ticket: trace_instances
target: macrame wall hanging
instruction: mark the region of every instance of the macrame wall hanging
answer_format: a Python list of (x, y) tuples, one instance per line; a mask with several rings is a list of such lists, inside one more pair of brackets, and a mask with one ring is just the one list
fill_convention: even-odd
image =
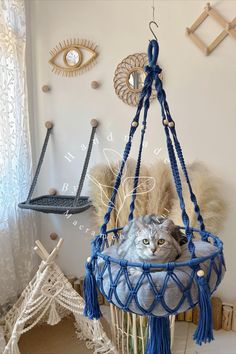
[[(159, 45), (156, 39), (150, 41), (148, 48), (149, 63), (146, 67), (146, 76), (135, 116), (132, 121), (129, 132), (129, 138), (124, 150), (123, 157), (104, 219), (100, 232), (92, 242), (91, 257), (87, 259), (84, 286), (85, 304), (84, 315), (91, 319), (99, 319), (101, 314), (97, 297), (97, 286), (108, 302), (125, 311), (149, 317), (149, 331), (146, 348), (146, 354), (171, 354), (170, 325), (169, 315), (174, 315), (199, 305), (200, 316), (197, 328), (194, 334), (194, 339), (199, 345), (213, 340), (212, 322), (211, 295), (217, 288), (223, 277), (225, 270), (222, 241), (216, 236), (206, 230), (199, 206), (191, 185), (182, 150), (166, 97), (162, 82), (159, 76), (162, 70), (158, 64)], [(120, 259), (117, 252), (117, 245), (122, 229), (118, 228), (107, 230), (108, 225), (120, 184), (122, 175), (130, 152), (134, 136), (139, 126), (141, 125), (140, 142), (129, 213), (127, 222), (133, 220), (141, 162), (144, 138), (148, 121), (148, 113), (153, 84), (161, 109), (162, 123), (165, 135), (170, 164), (182, 214), (183, 226), (178, 226), (185, 234), (188, 240), (187, 247), (177, 261), (159, 264), (130, 262), (124, 259)], [(191, 227), (183, 196), (183, 182), (180, 177), (180, 168), (182, 169), (199, 225), (199, 229)], [(143, 116), (142, 122), (140, 125), (140, 116), (143, 109)], [(150, 26), (156, 22), (150, 21)], [(198, 234), (200, 239), (195, 238)]]

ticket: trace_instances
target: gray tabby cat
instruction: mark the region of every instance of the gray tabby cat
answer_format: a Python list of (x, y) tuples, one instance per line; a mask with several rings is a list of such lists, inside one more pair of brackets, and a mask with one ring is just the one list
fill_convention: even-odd
[(124, 228), (120, 239), (120, 243), (118, 246), (118, 253), (119, 257), (133, 262), (162, 263), (174, 261), (181, 255), (181, 245), (187, 242), (187, 238), (170, 219), (153, 215), (146, 215), (134, 219), (126, 226)]

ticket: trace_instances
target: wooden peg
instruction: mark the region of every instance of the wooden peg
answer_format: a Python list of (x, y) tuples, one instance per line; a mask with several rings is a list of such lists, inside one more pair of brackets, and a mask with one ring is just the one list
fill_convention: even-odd
[(51, 121), (47, 121), (45, 122), (45, 126), (47, 129), (51, 129), (53, 127), (53, 123)]
[(226, 31), (228, 32), (231, 28), (231, 24), (230, 23), (226, 23), (225, 28)]
[(51, 240), (55, 241), (56, 240), (58, 239), (58, 234), (54, 232), (53, 231), (50, 235)]
[(92, 119), (90, 122), (91, 126), (93, 127), (97, 127), (99, 123), (98, 122), (96, 119)]
[(186, 33), (188, 36), (191, 32), (190, 28), (187, 27), (186, 29)]
[(211, 6), (210, 3), (207, 3), (205, 9), (206, 11), (210, 11), (211, 10)]
[(47, 257), (45, 257), (45, 256), (39, 248), (40, 247), (36, 246), (34, 248), (35, 253), (43, 260), (46, 261)]
[(94, 90), (95, 89), (99, 88), (100, 84), (98, 81), (93, 81), (91, 82), (91, 86)]
[(57, 195), (57, 190), (54, 188), (50, 188), (48, 192), (50, 196), (51, 195)]
[(38, 248), (39, 248), (43, 255), (47, 258), (49, 255), (49, 254), (45, 248), (39, 240), (36, 240), (35, 243)]
[(46, 85), (43, 85), (42, 87), (42, 91), (45, 93), (49, 92), (51, 90), (50, 86)]

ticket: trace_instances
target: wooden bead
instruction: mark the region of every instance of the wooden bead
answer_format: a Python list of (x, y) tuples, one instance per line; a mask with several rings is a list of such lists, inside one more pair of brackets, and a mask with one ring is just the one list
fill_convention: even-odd
[(188, 34), (188, 36), (191, 32), (190, 28), (187, 27), (186, 30), (186, 34)]
[(168, 123), (168, 126), (171, 128), (173, 128), (175, 125), (176, 124), (172, 121)]
[(132, 127), (137, 127), (138, 126), (138, 122), (134, 121), (133, 123), (132, 121)]
[(97, 127), (99, 123), (98, 122), (96, 119), (92, 119), (90, 122), (91, 126), (93, 127)]
[(211, 6), (210, 3), (207, 3), (205, 8), (208, 12), (209, 11), (211, 10)]
[(56, 240), (58, 239), (58, 234), (54, 232), (53, 231), (50, 235), (51, 240), (55, 241)]
[(197, 271), (197, 276), (199, 277), (203, 277), (205, 274), (205, 272), (201, 269)]
[(45, 126), (47, 129), (51, 129), (53, 127), (53, 123), (51, 121), (47, 121), (46, 123), (45, 121)]
[(209, 50), (210, 49), (206, 47), (205, 50), (205, 54), (207, 57), (210, 53)]
[(45, 93), (49, 92), (51, 90), (50, 86), (46, 85), (43, 85), (42, 87), (42, 91)]
[(50, 188), (48, 192), (50, 196), (51, 195), (56, 195), (57, 194), (57, 190), (54, 188)]
[(95, 89), (99, 88), (100, 84), (98, 83), (100, 82), (94, 81), (91, 82), (91, 86), (94, 90)]
[(164, 119), (163, 122), (164, 125), (167, 126), (168, 126), (169, 122), (167, 119)]

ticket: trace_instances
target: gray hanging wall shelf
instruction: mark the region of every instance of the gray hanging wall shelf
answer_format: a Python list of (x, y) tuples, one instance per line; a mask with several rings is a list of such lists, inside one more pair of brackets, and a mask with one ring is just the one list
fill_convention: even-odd
[(30, 189), (28, 196), (26, 201), (18, 204), (19, 207), (23, 209), (29, 209), (37, 211), (46, 213), (63, 214), (67, 212), (70, 214), (80, 213), (86, 210), (91, 206), (91, 202), (88, 196), (81, 196), (81, 193), (85, 178), (90, 158), (91, 155), (94, 137), (98, 123), (97, 119), (92, 119), (91, 122), (92, 129), (86, 156), (80, 180), (77, 191), (75, 196), (63, 195), (45, 195), (34, 198), (32, 197), (37, 181), (41, 168), (47, 147), (49, 139), (53, 126), (53, 122), (46, 122), (45, 125), (47, 129), (46, 135), (40, 156), (36, 170)]

